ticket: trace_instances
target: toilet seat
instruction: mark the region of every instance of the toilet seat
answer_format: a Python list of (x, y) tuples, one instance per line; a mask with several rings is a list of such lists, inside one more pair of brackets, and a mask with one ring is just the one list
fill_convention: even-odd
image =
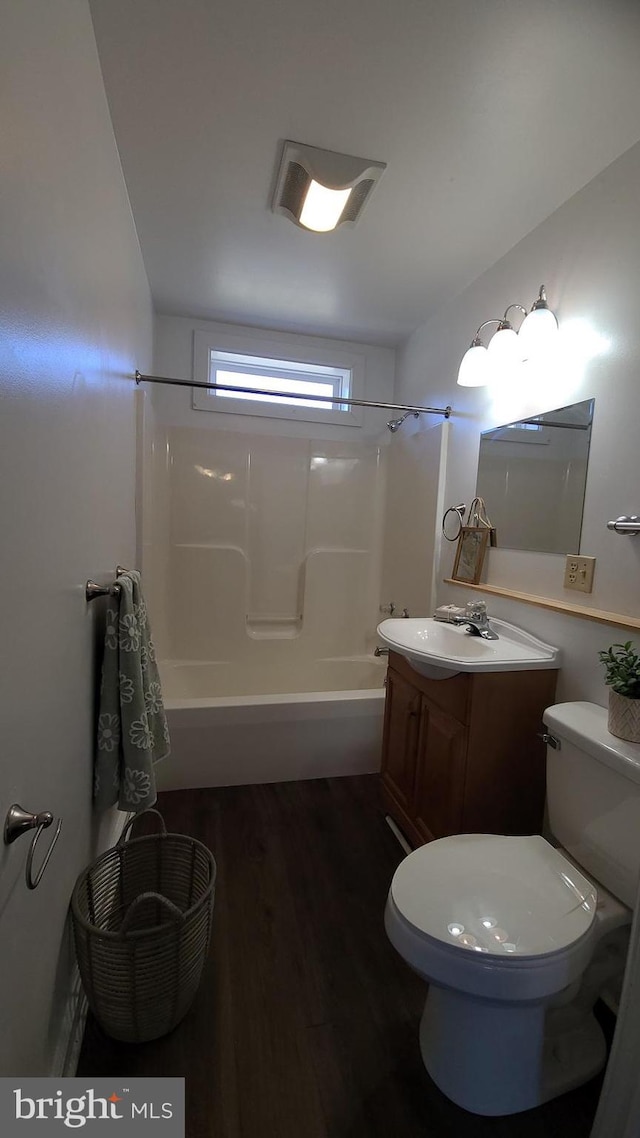
[(439, 839), (414, 851), (398, 867), (391, 885), (391, 896), (397, 911), (419, 933), (455, 951), (494, 957), (492, 964), (516, 958), (536, 958), (567, 949), (589, 932), (594, 920), (597, 902), (596, 889), (572, 863), (540, 836), (516, 837), (475, 834), (466, 834)]
[[(596, 888), (561, 853), (540, 837), (507, 837), (491, 835), (460, 835), (435, 841), (414, 851), (400, 864), (392, 881), (385, 912), (385, 927), (391, 943), (410, 966), (431, 983), (486, 1000), (517, 1002), (545, 999), (565, 989), (581, 975), (590, 959), (597, 931), (596, 910)], [(465, 942), (460, 926), (476, 943)], [(482, 925), (483, 920), (497, 921), (490, 929)]]

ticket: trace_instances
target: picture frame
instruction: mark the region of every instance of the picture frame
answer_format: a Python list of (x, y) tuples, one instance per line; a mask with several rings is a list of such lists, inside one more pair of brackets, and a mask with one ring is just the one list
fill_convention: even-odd
[(452, 575), (452, 579), (470, 584), (477, 584), (480, 579), (487, 547), (490, 536), (490, 530), (486, 527), (475, 527), (463, 526), (459, 535)]

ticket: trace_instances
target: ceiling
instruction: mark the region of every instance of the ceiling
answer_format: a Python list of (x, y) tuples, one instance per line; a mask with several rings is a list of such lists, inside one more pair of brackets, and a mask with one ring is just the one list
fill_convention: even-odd
[[(160, 312), (295, 330), (394, 346), (440, 306), (449, 301), (566, 200), (640, 138), (640, 4), (632, 0), (319, 0), (91, 0), (91, 9), (114, 128), (156, 309)], [(356, 227), (324, 235), (310, 234), (270, 211), (269, 203), (281, 142), (287, 138), (389, 164)]]

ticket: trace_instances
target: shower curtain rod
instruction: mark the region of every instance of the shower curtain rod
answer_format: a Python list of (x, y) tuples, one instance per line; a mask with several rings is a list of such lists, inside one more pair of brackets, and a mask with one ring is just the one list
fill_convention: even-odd
[[(267, 391), (261, 389), (208, 383), (143, 374), (136, 370), (135, 375), (136, 384), (146, 382), (180, 386), (258, 395), (268, 395), (283, 398), (292, 398), (291, 392)], [(442, 415), (448, 420), (453, 411), (450, 405), (445, 408), (437, 408), (339, 397), (330, 401), (340, 404), (389, 410), (411, 412), (415, 414), (425, 413)], [(327, 403), (327, 396), (306, 394), (296, 394), (295, 399)]]

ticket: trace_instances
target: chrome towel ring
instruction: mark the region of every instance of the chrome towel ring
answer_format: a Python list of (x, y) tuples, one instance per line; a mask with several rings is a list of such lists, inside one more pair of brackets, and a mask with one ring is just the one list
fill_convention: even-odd
[[(462, 503), (456, 506), (449, 507), (445, 512), (442, 519), (442, 533), (446, 540), (453, 542), (458, 540), (464, 524), (464, 517), (467, 507)], [(447, 519), (450, 514), (455, 516), (455, 534), (448, 533), (446, 527)]]
[(25, 811), (19, 804), (15, 803), (10, 808), (5, 819), (4, 832), (4, 840), (5, 846), (11, 844), (24, 833), (35, 829), (27, 858), (25, 873), (27, 887), (31, 890), (36, 889), (40, 883), (60, 834), (63, 820), (59, 818), (53, 838), (35, 878), (33, 874), (33, 861), (36, 847), (43, 830), (50, 827), (54, 821), (53, 815), (48, 811), (35, 814)]

